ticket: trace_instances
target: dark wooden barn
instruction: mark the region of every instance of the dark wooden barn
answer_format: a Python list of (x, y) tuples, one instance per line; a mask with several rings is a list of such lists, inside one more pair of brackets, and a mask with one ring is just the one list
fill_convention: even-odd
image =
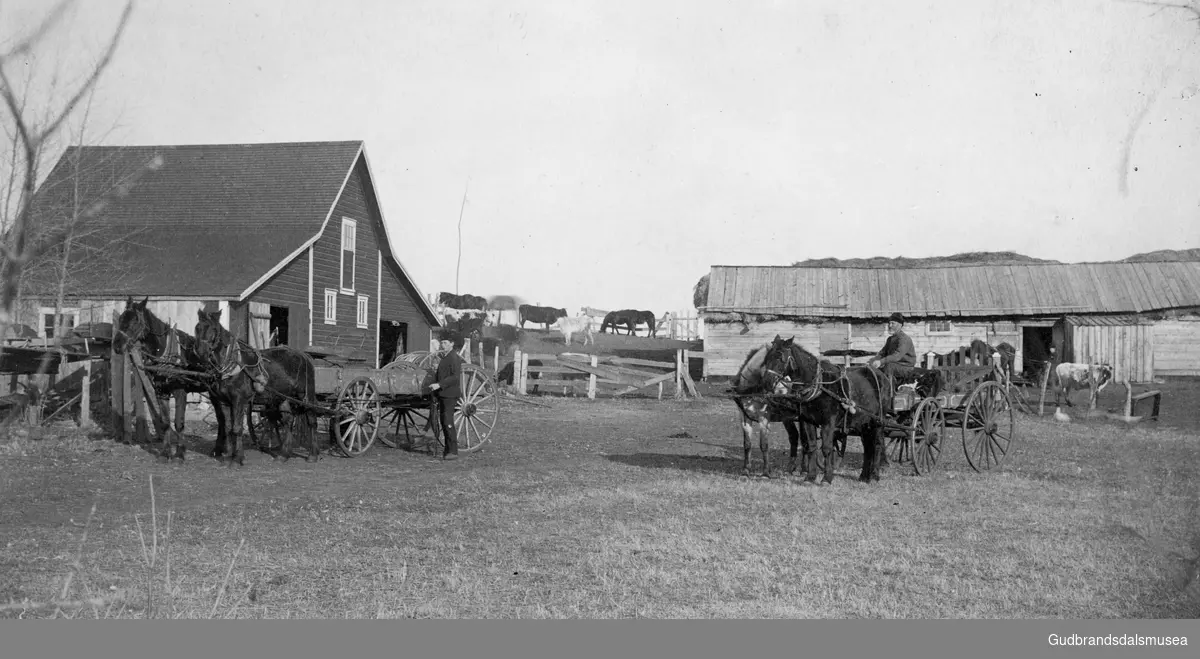
[[(223, 321), (236, 334), (255, 345), (285, 344), (372, 363), (385, 363), (399, 352), (428, 349), (431, 330), (441, 323), (395, 254), (362, 141), (215, 145), (69, 147), (38, 192), (35, 216), (41, 227), (54, 227), (82, 214), (79, 257), (72, 261), (62, 310), (72, 324), (109, 321), (129, 296), (151, 299), (151, 309), (191, 333), (198, 308), (223, 309)], [(21, 312), (26, 321), (44, 334), (53, 331), (48, 316), (59, 279), (38, 274), (26, 286)]]

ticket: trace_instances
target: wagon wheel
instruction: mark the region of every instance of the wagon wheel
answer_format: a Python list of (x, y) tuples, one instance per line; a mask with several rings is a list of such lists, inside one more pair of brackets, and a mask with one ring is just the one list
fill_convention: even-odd
[(889, 463), (899, 465), (910, 463), (913, 458), (913, 446), (911, 438), (911, 432), (902, 433), (897, 430), (890, 430), (884, 429), (885, 450)]
[(962, 425), (964, 450), (969, 463), (978, 473), (1001, 464), (1007, 456), (1015, 431), (1014, 411), (1006, 393), (1000, 384), (994, 381), (983, 383), (972, 393), (963, 409)]
[(282, 449), (282, 439), (276, 427), (267, 420), (262, 410), (251, 409), (248, 413), (246, 424), (247, 431), (255, 447), (259, 450), (265, 452)]
[(936, 468), (942, 449), (946, 434), (945, 427), (945, 413), (935, 399), (926, 399), (921, 402), (913, 416), (907, 439), (913, 459), (914, 470), (918, 476), (932, 473)]
[(374, 382), (366, 376), (360, 376), (344, 385), (338, 397), (335, 408), (336, 412), (331, 424), (336, 445), (347, 457), (355, 457), (367, 451), (374, 441), (378, 431), (378, 424), (382, 417), (379, 398)]
[[(385, 425), (390, 422), (394, 427), (392, 432), (382, 432), (377, 439), (384, 445), (390, 448), (397, 448), (403, 446), (411, 449), (414, 445), (414, 436), (421, 437), (430, 432), (434, 427), (435, 420), (429, 408), (405, 407), (391, 407), (383, 413), (381, 420)], [(404, 440), (400, 438), (403, 431)]]
[(461, 379), (461, 394), (457, 402), (454, 416), (459, 448), (460, 452), (468, 453), (478, 450), (488, 440), (498, 421), (500, 408), (499, 392), (494, 378), (486, 371), (471, 364), (463, 364)]

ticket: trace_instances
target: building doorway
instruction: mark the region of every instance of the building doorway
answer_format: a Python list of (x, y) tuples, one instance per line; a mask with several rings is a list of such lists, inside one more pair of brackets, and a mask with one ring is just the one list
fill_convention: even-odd
[(1053, 327), (1022, 327), (1022, 373), (1029, 377), (1041, 374), (1046, 366), (1052, 361), (1051, 348), (1053, 344)]
[(269, 322), (269, 334), (270, 338), (269, 343), (270, 346), (282, 345), (290, 345), (289, 340), (289, 311), (288, 307), (278, 306), (271, 305), (269, 311), (270, 315)]
[(381, 367), (395, 360), (399, 355), (408, 353), (408, 324), (401, 321), (379, 320), (379, 351)]

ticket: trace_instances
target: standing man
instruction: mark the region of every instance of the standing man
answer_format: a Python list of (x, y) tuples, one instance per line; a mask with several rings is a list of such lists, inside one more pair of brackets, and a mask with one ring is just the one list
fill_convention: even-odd
[(437, 397), (444, 440), (444, 460), (458, 460), (457, 434), (454, 424), (454, 414), (456, 403), (461, 394), (460, 384), (463, 361), (458, 352), (464, 346), (464, 339), (460, 336), (445, 329), (439, 336), (439, 352), (442, 356), (439, 362), (436, 373), (436, 380), (429, 388)]
[(888, 326), (889, 336), (880, 352), (870, 362), (870, 366), (877, 368), (893, 379), (898, 376), (903, 377), (909, 373), (916, 363), (915, 349), (912, 340), (903, 332), (904, 318), (900, 313), (894, 313), (889, 317)]

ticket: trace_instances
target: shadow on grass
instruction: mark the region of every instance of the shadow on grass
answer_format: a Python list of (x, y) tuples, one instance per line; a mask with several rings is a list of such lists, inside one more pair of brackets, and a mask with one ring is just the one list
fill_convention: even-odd
[[(604, 457), (609, 461), (634, 467), (653, 469), (666, 469), (692, 473), (722, 475), (737, 478), (742, 477), (743, 459), (743, 449), (714, 444), (725, 450), (726, 456), (685, 455), (664, 453), (636, 453), (628, 455), (610, 454)], [(792, 475), (787, 470), (790, 458), (787, 449), (769, 451), (772, 478), (791, 476), (803, 479), (803, 474), (799, 469)], [(835, 473), (835, 478), (857, 480), (862, 462), (861, 453), (849, 453)], [(759, 477), (762, 471), (762, 453), (756, 446), (751, 452), (750, 471), (752, 476)]]

